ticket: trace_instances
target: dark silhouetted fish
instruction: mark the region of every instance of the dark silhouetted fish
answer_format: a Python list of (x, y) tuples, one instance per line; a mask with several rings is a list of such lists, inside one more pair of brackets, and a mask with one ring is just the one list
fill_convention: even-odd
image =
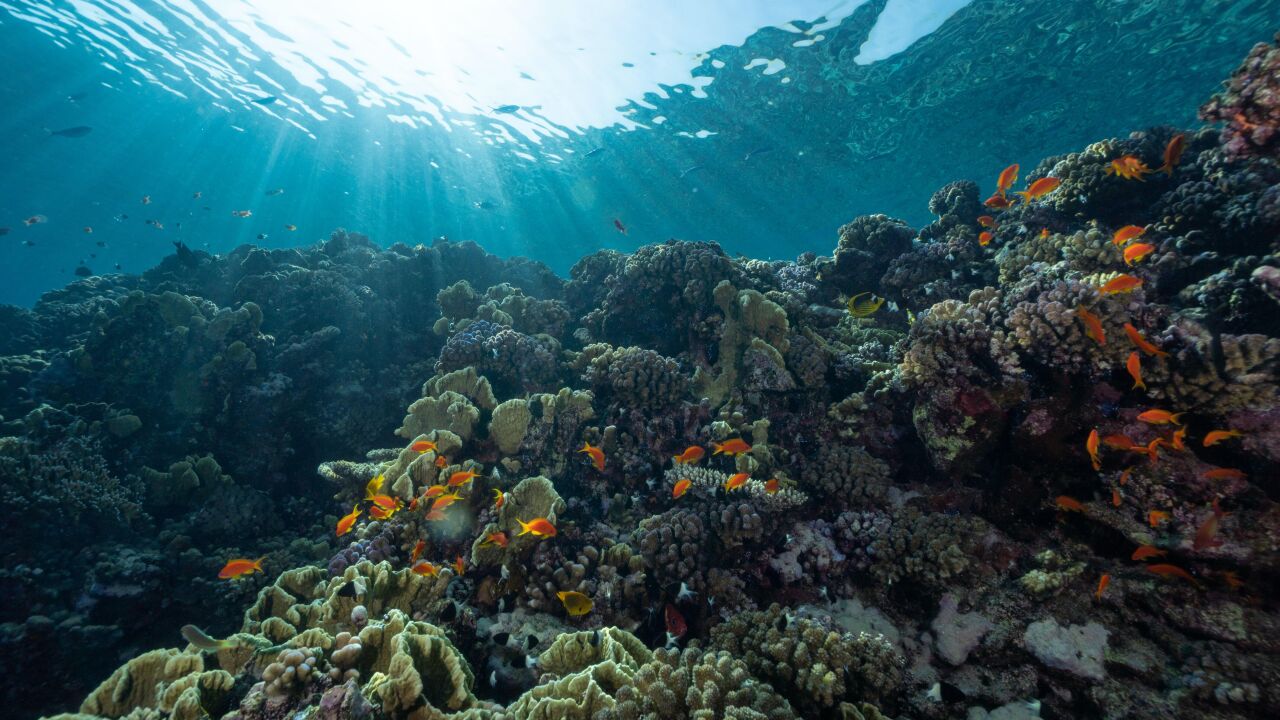
[(56, 136), (70, 138), (79, 138), (87, 135), (92, 132), (93, 128), (89, 126), (76, 126), (58, 130), (51, 130), (46, 127), (46, 132), (51, 135)]
[(255, 104), (264, 105), (262, 106), (269, 105), (275, 103), (278, 99), (276, 96), (267, 96), (260, 98), (252, 99), (251, 102)]
[(493, 203), (489, 201), (485, 200), (483, 201), (474, 202), (473, 205), (476, 209), (486, 210), (490, 210), (495, 207)]
[(12, 230), (8, 227), (0, 227), (0, 236), (6, 235)]
[(285, 192), (285, 188), (278, 188), (270, 190), (265, 192), (265, 196), (275, 196), (283, 194)]

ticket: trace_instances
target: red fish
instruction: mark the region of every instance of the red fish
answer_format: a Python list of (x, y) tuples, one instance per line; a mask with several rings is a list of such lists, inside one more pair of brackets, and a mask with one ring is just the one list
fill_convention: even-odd
[(495, 496), (494, 505), (494, 510), (499, 510), (505, 505), (505, 494), (501, 490), (494, 488), (492, 490)]
[(618, 218), (613, 218), (613, 224), (618, 231), (626, 236), (628, 233), (627, 229), (624, 225)]
[(772, 495), (778, 493), (780, 489), (778, 479), (771, 479), (765, 482), (765, 490), (767, 494)]
[(1026, 190), (1015, 193), (1023, 198), (1023, 201), (1028, 203), (1034, 200), (1041, 198), (1057, 189), (1061, 183), (1060, 179), (1052, 177), (1044, 177), (1033, 182)]
[(517, 520), (522, 529), (518, 535), (532, 534), (539, 537), (553, 537), (558, 533), (555, 527), (547, 518), (537, 518), (528, 522)]
[(1145, 566), (1148, 571), (1164, 577), (1177, 577), (1186, 580), (1199, 588), (1203, 586), (1189, 573), (1185, 570), (1179, 567), (1169, 564), (1157, 564)]
[(1122, 178), (1143, 181), (1143, 176), (1152, 172), (1143, 160), (1131, 155), (1125, 155), (1110, 162), (1104, 172), (1108, 175), (1115, 175)]
[(1050, 236), (1050, 230), (1046, 227), (1041, 230), (1039, 234), (1039, 238), (1046, 238)]
[(1009, 189), (1016, 183), (1019, 171), (1019, 165), (1015, 163), (1008, 166), (999, 174), (997, 182), (997, 193), (1003, 198)]
[(738, 473), (729, 477), (724, 483), (723, 487), (727, 492), (735, 490), (743, 486), (750, 477), (749, 473)]
[(747, 453), (751, 451), (751, 446), (743, 440), (739, 438), (735, 438), (722, 443), (713, 443), (714, 454), (724, 454), (730, 456), (734, 456)]
[(597, 471), (603, 471), (605, 464), (605, 456), (604, 452), (601, 448), (591, 445), (587, 442), (584, 442), (584, 446), (577, 452), (582, 453), (586, 453), (590, 458)]
[(1100, 578), (1095, 594), (1095, 599), (1100, 600), (1103, 593), (1110, 583), (1111, 577), (1110, 575), (1104, 573)]
[(993, 239), (993, 234), (989, 231), (982, 231), (978, 237), (978, 241), (980, 245), (984, 247), (990, 244)]
[(1203, 522), (1197, 530), (1192, 546), (1196, 550), (1203, 550), (1218, 547), (1222, 545), (1222, 541), (1216, 538), (1219, 528), (1221, 517), (1217, 512), (1214, 512)]
[(356, 521), (360, 515), (360, 511), (357, 506), (353, 506), (352, 512), (340, 519), (337, 524), (336, 529), (336, 535), (341, 536), (346, 534), (352, 530)]
[(689, 446), (679, 455), (673, 457), (674, 464), (696, 464), (705, 456), (705, 452), (703, 448), (699, 446)]
[(1112, 492), (1112, 501), (1113, 507), (1120, 507), (1122, 503), (1122, 496), (1119, 490), (1113, 487)]
[(977, 222), (983, 227), (993, 229), (996, 227), (996, 223), (993, 217), (989, 215), (982, 215), (977, 218)]
[(440, 469), (444, 468), (448, 465), (449, 461), (445, 456), (441, 455), (437, 455), (434, 461), (434, 466)]
[(425, 516), (425, 520), (429, 522), (441, 521), (446, 518), (445, 510), (436, 508), (430, 510)]
[(1247, 474), (1240, 470), (1229, 468), (1213, 468), (1202, 473), (1202, 478), (1213, 480), (1242, 480), (1247, 478)]
[(1131, 554), (1131, 560), (1138, 561), (1147, 559), (1153, 557), (1164, 556), (1168, 552), (1150, 545), (1141, 545)]
[(1154, 245), (1147, 243), (1136, 243), (1125, 247), (1123, 254), (1124, 261), (1128, 265), (1132, 265), (1136, 262), (1141, 260), (1151, 254), (1156, 249)]
[(1147, 389), (1142, 377), (1140, 356), (1136, 350), (1130, 353), (1126, 363), (1126, 368), (1134, 381), (1134, 386), (1130, 389), (1142, 389), (1144, 392)]
[(1124, 293), (1132, 291), (1143, 286), (1143, 280), (1133, 276), (1125, 274), (1121, 274), (1101, 285), (1099, 291), (1104, 295)]
[(1170, 354), (1163, 351), (1142, 336), (1140, 332), (1130, 323), (1125, 323), (1124, 328), (1127, 335), (1131, 342), (1146, 354), (1156, 356), (1166, 357)]
[(233, 559), (227, 562), (219, 572), (218, 577), (221, 579), (236, 579), (257, 572), (263, 572), (261, 565), (266, 556), (253, 560), (242, 558)]
[(672, 491), (672, 499), (678, 499), (684, 495), (689, 489), (691, 485), (691, 481), (688, 479), (680, 479), (675, 484)]
[(484, 545), (492, 544), (503, 548), (507, 547), (509, 540), (504, 532), (495, 532), (487, 535), (481, 544)]
[(474, 478), (479, 477), (479, 473), (475, 472), (473, 468), (465, 471), (458, 471), (453, 473), (447, 481), (448, 487), (457, 487), (471, 482)]
[(372, 518), (379, 520), (383, 520), (391, 518), (395, 513), (395, 509), (385, 509), (377, 505), (375, 505), (369, 508), (369, 513)]
[(687, 631), (687, 625), (681, 613), (672, 604), (668, 603), (665, 608), (664, 614), (666, 631), (672, 639), (678, 639), (684, 636)]
[(985, 206), (995, 209), (1006, 209), (1012, 205), (1011, 201), (1007, 199), (1003, 194), (996, 193), (984, 201)]
[(461, 576), (465, 574), (465, 562), (462, 555), (457, 555), (452, 566), (456, 575)]
[(429, 499), (443, 495), (447, 490), (445, 485), (438, 484), (429, 487), (423, 494), (424, 498)]
[(1095, 315), (1082, 306), (1076, 308), (1076, 314), (1085, 327), (1085, 334), (1100, 345), (1105, 346), (1106, 342), (1105, 334), (1100, 319)]
[(1114, 233), (1112, 241), (1115, 246), (1122, 246), (1132, 240), (1142, 236), (1145, 232), (1145, 227), (1134, 225), (1128, 225), (1121, 228)]
[(1102, 444), (1113, 449), (1124, 450), (1132, 449), (1135, 445), (1134, 441), (1122, 434), (1113, 434), (1102, 438)]
[(1178, 165), (1185, 148), (1185, 134), (1179, 133), (1171, 138), (1165, 149), (1163, 157), (1163, 164), (1154, 172), (1163, 172), (1170, 176), (1173, 174), (1173, 168)]
[(1172, 413), (1168, 411), (1160, 409), (1150, 409), (1140, 413), (1137, 417), (1138, 420), (1146, 423), (1158, 425), (1171, 423), (1181, 425), (1180, 418), (1186, 413)]
[(1060, 510), (1078, 512), (1083, 512), (1086, 508), (1080, 501), (1070, 496), (1063, 495), (1055, 498), (1055, 504)]
[(1099, 447), (1099, 433), (1095, 427), (1090, 433), (1086, 441), (1086, 448), (1091, 460), (1092, 466), (1095, 471), (1100, 470), (1101, 466), (1100, 458), (1098, 453)]
[(427, 561), (421, 561), (412, 566), (411, 571), (417, 575), (427, 577), (437, 577), (440, 569), (435, 565)]
[(1147, 515), (1147, 519), (1150, 527), (1155, 528), (1171, 519), (1171, 514), (1169, 512), (1157, 510), (1150, 510)]
[(1122, 471), (1118, 481), (1121, 486), (1126, 485), (1133, 468), (1131, 467), (1125, 469)]
[(386, 495), (374, 495), (368, 499), (377, 507), (385, 511), (393, 511), (399, 509), (402, 505), (401, 501)]
[(426, 545), (425, 541), (420, 539), (416, 543), (411, 552), (409, 562), (411, 565), (417, 562), (425, 549)]
[(1234, 430), (1214, 430), (1206, 434), (1202, 442), (1203, 447), (1210, 447), (1228, 439), (1242, 437), (1244, 433)]
[(1186, 447), (1184, 441), (1186, 435), (1188, 431), (1186, 427), (1182, 427), (1172, 433), (1169, 444), (1174, 449), (1180, 451), (1186, 451)]
[(422, 453), (437, 450), (437, 446), (436, 443), (428, 440), (420, 440), (414, 442), (410, 445), (410, 449), (415, 452)]

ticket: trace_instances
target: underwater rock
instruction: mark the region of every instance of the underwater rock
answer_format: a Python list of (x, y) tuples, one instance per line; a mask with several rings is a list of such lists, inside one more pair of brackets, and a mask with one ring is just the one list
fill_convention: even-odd
[(1068, 673), (1082, 679), (1099, 682), (1107, 678), (1103, 663), (1110, 631), (1094, 621), (1084, 625), (1060, 626), (1053, 617), (1029, 624), (1023, 636), (1023, 641), (1028, 650), (1048, 667)]

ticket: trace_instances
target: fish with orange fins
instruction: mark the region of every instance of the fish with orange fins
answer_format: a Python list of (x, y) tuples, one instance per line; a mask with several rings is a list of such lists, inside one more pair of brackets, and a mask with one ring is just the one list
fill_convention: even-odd
[(425, 577), (436, 577), (439, 573), (439, 567), (428, 561), (421, 561), (412, 566), (411, 570), (414, 574)]
[(1060, 179), (1052, 177), (1044, 177), (1035, 181), (1024, 191), (1019, 191), (1014, 194), (1021, 196), (1025, 203), (1040, 199), (1056, 190), (1061, 184)]
[(1169, 564), (1156, 564), (1145, 566), (1148, 572), (1159, 575), (1163, 577), (1176, 577), (1190, 582), (1198, 588), (1202, 588), (1202, 585), (1189, 573), (1185, 570), (1177, 566)]
[(1003, 195), (999, 193), (995, 193), (984, 201), (984, 206), (995, 209), (1008, 209), (1013, 203)]
[(978, 238), (978, 242), (980, 246), (984, 247), (990, 244), (994, 237), (992, 232), (984, 230), (985, 231), (980, 232)]
[(1126, 334), (1132, 343), (1141, 350), (1148, 355), (1164, 357), (1168, 357), (1169, 353), (1161, 350), (1155, 345), (1149, 341), (1130, 323), (1124, 323), (1124, 329)]
[(1105, 295), (1124, 293), (1133, 291), (1143, 286), (1144, 282), (1142, 279), (1126, 274), (1120, 274), (1105, 283), (1099, 288), (1099, 292)]
[(1090, 457), (1093, 469), (1097, 471), (1101, 469), (1101, 461), (1098, 453), (1100, 440), (1099, 432), (1095, 427), (1087, 437), (1086, 444), (1086, 449)]
[(1182, 133), (1178, 133), (1171, 138), (1164, 151), (1163, 160), (1163, 164), (1154, 171), (1157, 172), (1162, 172), (1171, 177), (1174, 167), (1178, 165), (1185, 148), (1186, 135)]
[(442, 455), (437, 455), (433, 463), (436, 468), (441, 469), (445, 468), (449, 463), (448, 458)]
[(765, 492), (770, 495), (777, 494), (780, 490), (780, 485), (778, 479), (772, 478), (765, 482)]
[(1125, 263), (1130, 266), (1148, 256), (1155, 251), (1156, 247), (1149, 243), (1134, 243), (1124, 248), (1123, 257)]
[(1146, 391), (1147, 389), (1142, 376), (1141, 362), (1139, 353), (1136, 351), (1132, 351), (1129, 356), (1126, 362), (1126, 368), (1134, 381), (1133, 390), (1139, 389)]
[(494, 487), (492, 490), (495, 496), (494, 503), (494, 510), (500, 510), (505, 504), (505, 494), (500, 490)]
[(447, 492), (447, 486), (440, 484), (436, 484), (427, 488), (423, 494), (423, 498), (429, 499), (441, 496)]
[(1168, 551), (1149, 545), (1140, 545), (1131, 555), (1131, 560), (1138, 561), (1144, 560), (1153, 557), (1166, 556)]
[(997, 194), (1003, 198), (1009, 189), (1016, 183), (1020, 169), (1019, 164), (1015, 163), (1008, 166), (999, 174), (997, 182)]
[(1120, 507), (1122, 503), (1123, 498), (1121, 492), (1116, 488), (1112, 488), (1112, 503), (1113, 507)]
[(1128, 450), (1134, 448), (1136, 443), (1126, 435), (1120, 434), (1112, 434), (1101, 439), (1102, 444), (1110, 448), (1120, 450)]
[(686, 478), (682, 478), (675, 483), (672, 492), (672, 499), (678, 499), (684, 495), (688, 491), (691, 486), (691, 480)]
[(750, 477), (749, 473), (737, 473), (726, 479), (723, 485), (725, 491), (730, 492), (742, 487)]
[(461, 496), (455, 492), (453, 493), (445, 494), (440, 496), (435, 499), (430, 509), (431, 511), (439, 510), (443, 511), (457, 501), (461, 500)]
[(1173, 413), (1163, 409), (1153, 408), (1138, 414), (1137, 419), (1142, 422), (1155, 425), (1170, 424), (1182, 425), (1180, 418), (1186, 413)]
[(1235, 571), (1228, 570), (1222, 572), (1221, 576), (1225, 584), (1233, 590), (1239, 590), (1244, 586), (1244, 582)]
[(456, 575), (461, 576), (465, 574), (465, 562), (462, 555), (457, 555), (452, 566)]
[(584, 442), (584, 446), (577, 452), (587, 454), (590, 458), (597, 471), (603, 471), (605, 464), (605, 452), (599, 447), (593, 446), (588, 442)]
[(996, 222), (992, 216), (988, 215), (983, 215), (976, 218), (979, 225), (985, 228), (992, 229), (996, 228)]
[(1070, 496), (1062, 495), (1055, 498), (1054, 503), (1059, 510), (1077, 512), (1084, 512), (1085, 506), (1078, 500)]
[(1046, 227), (1041, 229), (1039, 236), (1041, 238), (1048, 238), (1051, 234), (1049, 229)]
[(435, 508), (437, 509), (432, 509), (425, 515), (424, 519), (429, 522), (443, 521), (446, 517), (446, 514), (444, 509)]
[(1098, 317), (1082, 306), (1078, 306), (1076, 310), (1076, 315), (1080, 320), (1084, 326), (1086, 336), (1105, 347), (1106, 341), (1104, 330), (1101, 322)]
[(1202, 447), (1210, 447), (1215, 445), (1228, 439), (1243, 437), (1244, 433), (1234, 430), (1213, 430), (1206, 434), (1202, 442)]
[(1201, 478), (1212, 480), (1243, 480), (1247, 478), (1247, 474), (1238, 469), (1217, 467), (1206, 471), (1201, 474)]
[(1153, 464), (1157, 462), (1159, 458), (1158, 448), (1165, 443), (1164, 438), (1158, 438), (1151, 439), (1142, 451), (1147, 454), (1148, 458)]
[(415, 452), (422, 453), (429, 451), (433, 451), (437, 450), (437, 445), (435, 442), (428, 440), (419, 440), (414, 442), (410, 445), (410, 449)]
[(404, 505), (399, 499), (386, 495), (379, 494), (368, 498), (373, 505), (384, 510), (395, 511)]
[(1126, 485), (1133, 468), (1129, 467), (1124, 469), (1121, 473), (1118, 480), (1119, 483), (1122, 487)]
[(1108, 175), (1115, 175), (1125, 179), (1143, 181), (1143, 176), (1152, 172), (1142, 160), (1132, 155), (1125, 155), (1110, 162), (1103, 172)]
[(395, 513), (395, 509), (385, 509), (377, 505), (375, 505), (369, 508), (369, 516), (377, 520), (383, 520), (390, 519)]
[(415, 544), (415, 545), (411, 551), (409, 561), (410, 565), (416, 563), (424, 551), (426, 547), (425, 541), (420, 539)]
[(547, 518), (541, 517), (527, 522), (516, 519), (522, 528), (518, 536), (529, 534), (539, 537), (553, 537), (558, 533), (555, 527)]
[(339, 537), (348, 533), (352, 530), (356, 521), (361, 513), (358, 506), (353, 506), (352, 511), (338, 521), (336, 528), (336, 535)]
[(496, 545), (501, 548), (507, 547), (509, 540), (504, 532), (495, 532), (487, 534), (481, 544), (482, 545)]
[(672, 457), (674, 464), (695, 464), (705, 457), (705, 450), (700, 446), (688, 446), (681, 454)]
[(1112, 240), (1113, 244), (1117, 246), (1122, 246), (1135, 239), (1142, 236), (1146, 230), (1144, 226), (1131, 225), (1127, 225), (1114, 232)]
[(1095, 594), (1095, 599), (1100, 601), (1103, 593), (1110, 583), (1112, 577), (1108, 574), (1105, 573), (1101, 575)]
[(713, 443), (713, 455), (724, 454), (731, 457), (751, 452), (751, 446), (740, 438), (734, 438), (722, 443)]
[(475, 472), (474, 468), (463, 471), (458, 471), (453, 473), (447, 481), (448, 487), (457, 487), (471, 482), (474, 478), (479, 477), (479, 473)]
[(261, 565), (266, 556), (254, 560), (243, 558), (232, 559), (225, 564), (218, 574), (219, 579), (236, 579), (257, 572), (263, 572)]
[(1153, 528), (1156, 528), (1171, 519), (1171, 515), (1169, 512), (1157, 510), (1150, 510), (1147, 515), (1148, 525)]
[(1191, 547), (1196, 550), (1203, 550), (1219, 547), (1224, 543), (1216, 537), (1218, 532), (1222, 515), (1217, 512), (1213, 512), (1198, 528)]

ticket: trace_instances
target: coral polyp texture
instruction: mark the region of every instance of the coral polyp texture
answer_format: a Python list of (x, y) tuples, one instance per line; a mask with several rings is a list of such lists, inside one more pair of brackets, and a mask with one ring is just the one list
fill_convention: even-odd
[(1201, 113), (1220, 127), (1142, 130), (1042, 160), (1021, 182), (1051, 192), (1001, 195), (986, 179), (951, 182), (925, 201), (937, 219), (920, 230), (887, 215), (861, 215), (840, 228), (829, 255), (770, 262), (730, 256), (717, 243), (672, 241), (581, 258), (565, 281), (537, 262), (492, 257), (472, 243), (379, 247), (354, 232), (291, 251), (243, 247), (223, 257), (185, 249), (142, 275), (92, 278), (48, 294), (30, 311), (2, 311), (0, 501), (8, 532), (0, 646), (5, 708), (69, 720), (395, 720), (521, 718), (1271, 718), (1280, 716), (1280, 483), (1280, 187), (1276, 47), (1261, 44)]

